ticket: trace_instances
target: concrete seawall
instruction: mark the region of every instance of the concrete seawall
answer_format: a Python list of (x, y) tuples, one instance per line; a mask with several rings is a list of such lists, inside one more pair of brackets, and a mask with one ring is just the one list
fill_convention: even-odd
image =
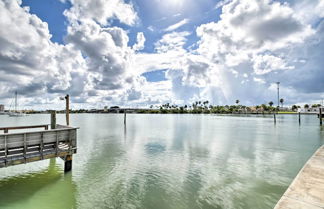
[(286, 191), (277, 204), (274, 209), (324, 209), (324, 145), (320, 147), (304, 166), (294, 180)]

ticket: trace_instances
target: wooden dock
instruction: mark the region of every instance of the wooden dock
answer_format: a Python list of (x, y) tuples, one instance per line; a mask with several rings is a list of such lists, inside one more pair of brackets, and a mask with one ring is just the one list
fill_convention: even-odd
[[(39, 125), (35, 126), (6, 127), (0, 128), (0, 130), (4, 130), (4, 134), (0, 134), (0, 168), (10, 166), (21, 164), (52, 158), (61, 157), (65, 162), (65, 171), (70, 171), (72, 167), (72, 155), (76, 153), (77, 149), (77, 128), (60, 125), (56, 125), (55, 129), (48, 130), (48, 125)], [(33, 128), (43, 128), (46, 130), (36, 131), (29, 131), (21, 133), (8, 133), (9, 130), (26, 129), (31, 129)]]
[(275, 207), (275, 209), (324, 209), (324, 145), (317, 150), (315, 154), (311, 157), (302, 169), (286, 191)]

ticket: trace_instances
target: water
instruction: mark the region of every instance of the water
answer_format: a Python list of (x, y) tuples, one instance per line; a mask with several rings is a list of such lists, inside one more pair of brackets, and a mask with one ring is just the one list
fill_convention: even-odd
[[(324, 144), (324, 130), (319, 126), (317, 116), (302, 116), (302, 126), (298, 125), (297, 115), (280, 115), (277, 119), (277, 126), (274, 125), (272, 116), (245, 117), (208, 115), (141, 115), (131, 114), (127, 115), (127, 128), (123, 127), (123, 114), (77, 114), (71, 116), (72, 125), (80, 127), (78, 131), (78, 153), (73, 156), (73, 172), (63, 175), (63, 163), (61, 159), (43, 161), (0, 169), (0, 208), (20, 209), (39, 208), (45, 209), (66, 208), (174, 209), (222, 209), (261, 209), (273, 208), (300, 169), (317, 148)], [(6, 116), (0, 116), (0, 126), (44, 124), (49, 123), (50, 115), (34, 115), (21, 118), (10, 118)], [(64, 115), (58, 115), (58, 122), (64, 125)]]

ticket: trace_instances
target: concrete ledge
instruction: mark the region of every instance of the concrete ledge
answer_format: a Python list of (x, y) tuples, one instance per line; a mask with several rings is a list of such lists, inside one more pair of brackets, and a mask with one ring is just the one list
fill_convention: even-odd
[(275, 207), (275, 209), (324, 209), (324, 145), (315, 152), (315, 153), (308, 161), (301, 170), (289, 187), (284, 194)]

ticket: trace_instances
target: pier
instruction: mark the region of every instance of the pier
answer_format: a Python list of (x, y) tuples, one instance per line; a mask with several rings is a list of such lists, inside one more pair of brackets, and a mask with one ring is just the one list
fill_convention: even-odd
[[(16, 165), (53, 158), (59, 157), (63, 159), (65, 163), (64, 171), (66, 172), (72, 170), (72, 155), (77, 152), (77, 128), (57, 124), (54, 129), (49, 130), (47, 125), (24, 126), (12, 127), (4, 127), (0, 128), (4, 133), (0, 135), (0, 168)], [(27, 131), (16, 133), (8, 133), (12, 130), (18, 130), (17, 129), (25, 130)], [(30, 129), (36, 129), (45, 128), (42, 130), (33, 131)]]
[(274, 209), (324, 209), (324, 145), (315, 152), (315, 153), (308, 161), (301, 170), (284, 194), (277, 204)]

